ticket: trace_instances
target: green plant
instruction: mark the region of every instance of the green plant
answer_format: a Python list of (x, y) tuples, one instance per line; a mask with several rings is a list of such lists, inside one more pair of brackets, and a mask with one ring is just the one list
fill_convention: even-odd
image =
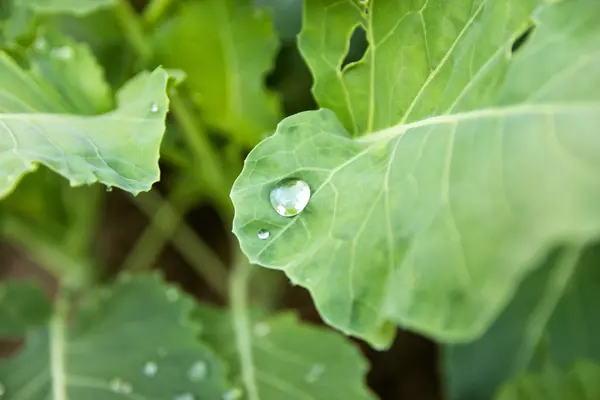
[[(151, 0), (11, 0), (0, 7), (0, 234), (51, 274), (58, 287), (50, 302), (37, 284), (10, 279), (0, 282), (0, 338), (27, 338), (23, 347), (0, 363), (0, 400), (158, 399), (376, 399), (364, 381), (368, 366), (357, 348), (339, 332), (301, 322), (293, 312), (279, 309), (286, 283), (260, 266), (283, 271), (292, 283), (307, 289), (326, 324), (383, 352), (390, 347), (399, 326), (436, 340), (441, 349), (444, 399), (597, 399), (600, 326), (593, 313), (599, 286), (600, 171), (600, 4), (595, 0), (305, 0), (297, 47), (312, 74), (316, 111), (296, 94), (302, 68), (285, 68), (274, 88), (263, 83), (274, 66), (279, 45), (295, 50), (291, 3), (239, 0)], [(151, 220), (117, 268), (111, 268), (96, 243), (108, 197), (95, 182), (135, 195), (126, 197)], [(224, 308), (194, 299), (150, 270), (168, 242), (186, 259)], [(186, 215), (200, 203), (212, 206), (227, 227), (231, 220), (237, 242), (226, 236), (227, 255), (219, 255), (186, 223)], [(151, 190), (163, 171), (159, 189)]]

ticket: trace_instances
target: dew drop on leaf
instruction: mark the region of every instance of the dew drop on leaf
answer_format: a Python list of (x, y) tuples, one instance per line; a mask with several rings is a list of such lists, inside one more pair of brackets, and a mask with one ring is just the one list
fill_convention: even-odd
[(113, 191), (113, 187), (111, 186), (107, 186), (106, 188), (106, 192), (111, 192)]
[(182, 394), (178, 395), (172, 400), (195, 400), (195, 397), (190, 393), (184, 393)]
[(203, 361), (197, 361), (197, 362), (193, 364), (190, 368), (188, 372), (188, 378), (192, 381), (196, 382), (201, 381), (206, 377), (207, 371), (207, 366), (205, 362)]
[(266, 229), (260, 229), (257, 234), (258, 238), (261, 240), (265, 240), (269, 238), (270, 234)]
[(143, 368), (143, 372), (145, 375), (150, 377), (156, 375), (156, 374), (158, 371), (158, 365), (154, 362), (150, 361), (146, 363)]
[(0, 397), (2, 397), (6, 392), (5, 386), (1, 383), (0, 384)]
[(45, 38), (41, 37), (40, 37), (36, 39), (33, 45), (34, 45), (35, 49), (39, 51), (45, 51), (47, 48), (47, 42)]
[(325, 367), (321, 364), (313, 364), (305, 377), (305, 381), (308, 383), (315, 383), (321, 376), (324, 372), (325, 371)]
[(51, 51), (51, 55), (62, 60), (69, 60), (73, 58), (73, 48), (72, 48), (68, 46), (62, 46), (57, 48), (53, 48)]
[(255, 324), (253, 329), (256, 336), (261, 337), (263, 337), (269, 334), (270, 330), (270, 326), (266, 323), (262, 322), (258, 322), (260, 323)]
[(177, 288), (172, 287), (168, 289), (167, 288), (166, 294), (167, 300), (171, 302), (175, 302), (180, 299), (180, 294)]
[(237, 388), (233, 388), (225, 393), (223, 396), (223, 400), (236, 400), (241, 398), (243, 393), (241, 389)]
[(112, 391), (116, 393), (124, 394), (128, 394), (132, 393), (133, 389), (130, 383), (126, 382), (119, 378), (113, 378), (109, 383), (109, 385)]
[(270, 194), (270, 200), (273, 207), (278, 214), (285, 217), (291, 217), (297, 215), (304, 210), (308, 203), (310, 198), (311, 192), (309, 185), (303, 180), (291, 178), (280, 181)]
[(156, 103), (152, 103), (150, 107), (150, 111), (153, 113), (155, 113), (159, 111), (159, 107), (158, 106)]

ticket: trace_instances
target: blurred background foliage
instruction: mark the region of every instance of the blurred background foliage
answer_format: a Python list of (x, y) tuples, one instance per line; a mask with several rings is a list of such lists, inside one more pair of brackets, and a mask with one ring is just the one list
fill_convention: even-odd
[[(103, 3), (116, 3), (110, 0), (97, 1), (98, 9), (85, 16), (54, 14), (35, 15), (16, 0), (1, 0), (0, 5), (0, 47), (24, 66), (36, 58), (31, 53), (47, 51), (61, 41), (85, 43), (103, 69), (112, 94), (137, 71), (162, 65), (186, 75), (183, 84), (171, 90), (172, 111), (169, 115), (161, 152), (161, 180), (151, 192), (135, 197), (117, 190), (106, 190), (99, 185), (71, 188), (66, 180), (42, 167), (24, 178), (14, 193), (0, 203), (0, 280), (32, 276), (50, 296), (56, 291), (56, 277), (67, 277), (76, 284), (109, 280), (122, 270), (141, 271), (157, 268), (171, 281), (196, 297), (217, 304), (226, 304), (227, 298), (226, 277), (237, 247), (230, 235), (232, 209), (229, 200), (229, 188), (240, 171), (246, 153), (263, 138), (270, 135), (282, 117), (318, 107), (311, 95), (311, 76), (297, 48), (296, 36), (301, 26), (302, 0), (192, 0), (116, 2), (118, 6), (102, 7)], [(389, 352), (375, 352), (365, 345), (360, 346), (372, 363), (368, 384), (384, 399), (439, 399), (439, 385), (436, 348), (432, 342), (411, 333), (401, 331)], [(260, 268), (253, 276), (250, 291), (252, 302), (269, 310), (296, 309), (304, 320), (322, 324), (309, 296), (304, 290), (289, 284), (283, 275)], [(82, 113), (101, 113), (114, 106), (107, 89), (106, 97), (91, 103), (86, 99), (72, 99)], [(356, 30), (345, 62), (358, 61), (367, 47), (363, 31)], [(124, 30), (135, 29), (123, 17), (132, 12), (141, 14), (145, 25), (138, 31), (125, 35)], [(0, 355), (12, 352), (19, 343), (12, 342), (0, 344)], [(64, 71), (66, 85), (81, 86), (78, 77)]]

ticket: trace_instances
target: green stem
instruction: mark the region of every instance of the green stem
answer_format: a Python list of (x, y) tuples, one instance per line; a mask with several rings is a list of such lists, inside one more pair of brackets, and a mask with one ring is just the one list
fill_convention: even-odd
[(162, 243), (157, 242), (152, 244), (158, 248), (163, 246), (169, 236), (174, 246), (182, 255), (185, 259), (205, 280), (212, 289), (223, 298), (227, 298), (227, 281), (228, 273), (227, 269), (219, 259), (197, 234), (185, 224), (181, 224), (181, 215), (167, 202), (166, 202), (153, 192), (150, 192), (145, 195), (135, 198), (136, 205), (150, 218), (160, 212), (162, 215), (160, 219), (156, 219), (157, 223), (162, 232)]
[(152, 48), (146, 41), (143, 28), (138, 19), (138, 15), (131, 5), (128, 0), (118, 0), (115, 9), (115, 14), (124, 32), (125, 37), (139, 56), (144, 65), (151, 59), (152, 53)]
[(52, 395), (54, 400), (67, 400), (67, 391), (65, 353), (65, 347), (67, 331), (66, 326), (66, 322), (68, 318), (69, 310), (69, 303), (64, 293), (60, 292), (55, 303), (54, 313), (49, 326), (50, 364), (50, 368), (52, 383)]
[(153, 26), (162, 18), (166, 11), (172, 4), (175, 0), (152, 0), (148, 6), (145, 9), (143, 14), (144, 20), (147, 26)]
[(28, 253), (33, 259), (37, 263), (42, 266), (55, 277), (67, 288), (75, 289), (88, 286), (93, 277), (91, 275), (95, 269), (87, 263), (66, 253), (59, 244), (40, 234), (36, 230), (17, 218), (10, 215), (3, 216), (3, 222), (0, 233), (9, 240), (27, 249)]
[(248, 315), (248, 308), (247, 301), (248, 295), (247, 291), (252, 267), (247, 261), (244, 255), (238, 253), (236, 264), (230, 278), (230, 288), (232, 315), (232, 322), (234, 329), (242, 376), (242, 380), (246, 391), (248, 400), (259, 400), (259, 393), (255, 375), (251, 339), (250, 319)]

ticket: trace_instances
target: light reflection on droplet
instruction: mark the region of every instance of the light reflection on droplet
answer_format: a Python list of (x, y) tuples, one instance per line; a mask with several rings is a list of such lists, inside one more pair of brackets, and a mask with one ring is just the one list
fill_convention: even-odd
[(258, 238), (261, 240), (265, 240), (269, 238), (270, 234), (266, 229), (260, 229), (257, 234)]

